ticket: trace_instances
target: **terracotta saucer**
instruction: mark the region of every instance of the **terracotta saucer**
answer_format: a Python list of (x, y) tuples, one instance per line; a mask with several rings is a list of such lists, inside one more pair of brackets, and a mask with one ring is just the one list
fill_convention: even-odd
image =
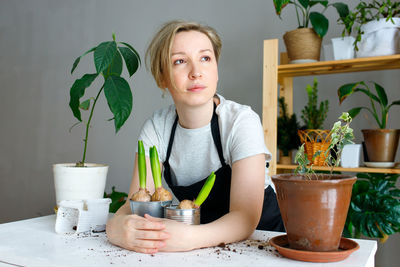
[(300, 261), (315, 262), (334, 262), (343, 260), (347, 258), (350, 254), (359, 249), (359, 244), (352, 240), (342, 237), (340, 242), (338, 251), (324, 252), (319, 252), (305, 251), (293, 249), (289, 248), (288, 239), (286, 234), (284, 235), (276, 236), (270, 240), (271, 245), (275, 247), (282, 256), (292, 259)]

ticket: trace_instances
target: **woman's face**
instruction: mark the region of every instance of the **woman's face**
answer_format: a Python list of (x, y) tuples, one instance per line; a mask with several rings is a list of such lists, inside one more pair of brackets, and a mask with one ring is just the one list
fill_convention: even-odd
[(181, 104), (189, 106), (198, 106), (207, 103), (211, 101), (216, 91), (218, 78), (218, 69), (213, 47), (211, 42), (207, 35), (197, 31), (184, 31), (176, 34), (171, 51), (172, 75), (176, 87), (174, 89), (170, 81), (167, 84), (170, 92), (175, 104)]

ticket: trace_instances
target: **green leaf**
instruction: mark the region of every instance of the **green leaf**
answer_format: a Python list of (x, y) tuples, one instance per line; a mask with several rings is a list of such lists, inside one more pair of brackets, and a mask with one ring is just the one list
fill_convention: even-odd
[(358, 107), (354, 108), (348, 111), (348, 112), (352, 118), (355, 118), (359, 113), (363, 107)]
[(306, 10), (309, 6), (309, 2), (311, 1), (307, 0), (298, 0), (298, 1)]
[(105, 76), (107, 77), (111, 75), (118, 76), (120, 76), (122, 72), (123, 67), (121, 54), (117, 51), (115, 54), (113, 59), (111, 63), (105, 72), (106, 72)]
[(290, 1), (291, 0), (273, 0), (274, 4), (277, 15), (280, 15), (282, 10)]
[(156, 189), (162, 187), (161, 174), (160, 166), (159, 161), (158, 153), (155, 145), (154, 147), (150, 147), (149, 153), (150, 155), (150, 159), (151, 169), (153, 177), (154, 184)]
[(88, 99), (86, 100), (81, 103), (80, 102), (79, 108), (84, 110), (88, 110), (90, 106), (90, 99)]
[(131, 112), (132, 108), (132, 94), (129, 85), (124, 78), (116, 76), (109, 76), (105, 82), (104, 87), (104, 92), (110, 109), (114, 116), (114, 121), (116, 132), (120, 131), (119, 130), (128, 118)]
[(125, 47), (118, 47), (123, 57), (130, 76), (131, 76), (138, 70), (140, 62), (138, 61), (140, 60), (136, 54), (130, 49)]
[[(354, 88), (359, 84), (357, 83), (348, 83), (350, 84), (346, 84), (340, 87), (338, 90), (339, 103), (341, 104), (347, 97), (354, 93)], [(353, 116), (352, 117), (353, 119)]]
[(349, 12), (349, 8), (348, 8), (347, 4), (341, 3), (342, 2), (337, 2), (332, 4), (336, 9), (340, 17), (341, 18), (343, 19), (348, 16)]
[(329, 22), (327, 18), (322, 14), (317, 12), (311, 12), (309, 18), (310, 16), (311, 25), (312, 23), (313, 28), (319, 37), (323, 38), (327, 32), (329, 27)]
[(204, 184), (194, 202), (194, 204), (198, 207), (200, 207), (207, 198), (209, 195), (213, 187), (216, 177), (216, 176), (213, 171), (207, 179)]
[(395, 100), (397, 101), (393, 101), (390, 105), (389, 107), (393, 105), (400, 105), (400, 100)]
[(110, 194), (106, 194), (108, 193), (104, 192), (104, 198), (110, 198), (112, 202), (111, 203), (109, 208), (109, 212), (114, 213), (125, 203), (125, 199), (129, 196), (124, 192), (119, 192), (115, 191), (115, 186), (112, 187), (112, 193)]
[(379, 98), (379, 102), (384, 106), (386, 107), (388, 105), (388, 101), (387, 96), (383, 87), (378, 84), (374, 82), (375, 87), (377, 94)]
[(117, 50), (116, 42), (114, 41), (107, 41), (109, 42), (104, 42), (98, 45), (94, 53), (94, 62), (96, 69), (97, 73), (100, 73), (107, 69), (111, 63)]
[(87, 51), (82, 55), (75, 60), (73, 64), (73, 66), (71, 70), (71, 75), (75, 69), (80, 61), (80, 59), (86, 55), (87, 54), (94, 51), (96, 48), (97, 47), (93, 47), (93, 48)]
[(311, 7), (319, 3), (320, 4), (324, 6), (325, 7), (329, 6), (328, 5), (328, 0), (316, 0), (312, 1), (309, 1), (309, 3), (310, 7)]
[(94, 81), (98, 74), (85, 74), (81, 78), (76, 80), (72, 86), (70, 90), (70, 100), (69, 105), (75, 117), (80, 121), (82, 121), (81, 118), (81, 114), (79, 108), (80, 103), (80, 99), (84, 94), (86, 88), (90, 86), (93, 81)]
[(147, 174), (146, 167), (146, 162), (144, 145), (142, 140), (138, 140), (138, 171), (140, 184), (140, 188), (145, 189), (146, 187), (146, 172)]
[(390, 190), (389, 192), (391, 196), (396, 197), (400, 197), (400, 189), (392, 189), (394, 190)]
[(139, 67), (141, 64), (141, 62), (139, 54), (132, 46), (127, 43), (123, 42), (120, 42), (120, 44), (122, 44), (128, 47), (136, 56), (139, 62)]

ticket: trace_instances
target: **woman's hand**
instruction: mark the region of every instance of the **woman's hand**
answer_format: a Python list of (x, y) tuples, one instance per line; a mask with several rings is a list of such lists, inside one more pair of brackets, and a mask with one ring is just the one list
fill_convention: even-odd
[(164, 219), (153, 217), (147, 214), (146, 213), (145, 218), (152, 222), (156, 223), (160, 223), (165, 225), (165, 230), (170, 236), (170, 238), (166, 239), (164, 247), (159, 248), (159, 251), (187, 251), (195, 249), (197, 247), (193, 244), (195, 243), (194, 236), (192, 235), (192, 231), (196, 226), (192, 225), (188, 225), (183, 223), (168, 219)]
[(165, 225), (162, 221), (150, 220), (137, 215), (125, 214), (116, 215), (108, 221), (106, 229), (107, 235), (110, 242), (126, 249), (144, 253), (152, 254), (157, 252), (161, 249), (166, 246), (166, 241), (171, 237), (165, 230)]

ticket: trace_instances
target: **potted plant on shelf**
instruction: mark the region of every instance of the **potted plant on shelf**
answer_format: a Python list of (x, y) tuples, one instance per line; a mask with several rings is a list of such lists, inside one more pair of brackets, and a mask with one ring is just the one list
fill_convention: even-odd
[(323, 123), (327, 116), (327, 113), (329, 108), (329, 104), (328, 100), (321, 101), (318, 108), (318, 80), (314, 78), (313, 86), (307, 84), (306, 90), (308, 97), (308, 101), (305, 107), (301, 112), (302, 113), (301, 117), (305, 125), (298, 132), (300, 139), (301, 143), (305, 143), (305, 152), (308, 156), (308, 160), (314, 164), (320, 166), (325, 164), (325, 154), (320, 154), (313, 158), (313, 155), (319, 150), (324, 151), (328, 148), (330, 139), (329, 130), (325, 130), (321, 129), (323, 127)]
[[(81, 123), (85, 124), (85, 132), (83, 154), (82, 159), (76, 163), (54, 164), (53, 169), (55, 184), (56, 198), (57, 204), (62, 200), (87, 199), (94, 199), (103, 197), (108, 166), (103, 164), (86, 163), (86, 156), (89, 132), (96, 104), (100, 96), (103, 91), (110, 109), (114, 116), (113, 120), (114, 122), (116, 133), (118, 132), (130, 115), (132, 108), (132, 93), (129, 84), (121, 75), (123, 68), (123, 58), (130, 77), (135, 73), (140, 65), (140, 57), (136, 50), (130, 45), (124, 42), (116, 42), (114, 33), (113, 40), (101, 43), (97, 46), (92, 48), (76, 59), (71, 70), (72, 74), (83, 56), (93, 52), (94, 59), (95, 73), (87, 73), (75, 81), (70, 89), (70, 100), (69, 104), (74, 116), (78, 121), (74, 126)], [(80, 100), (84, 95), (86, 90), (99, 75), (103, 77), (104, 81), (94, 97), (90, 97), (83, 101)], [(82, 118), (81, 113), (80, 109), (89, 111), (87, 122)]]
[[(348, 97), (356, 92), (360, 92), (368, 96), (371, 106), (370, 108), (366, 107), (355, 107), (348, 111), (353, 118), (358, 115), (362, 109), (367, 110), (373, 117), (380, 129), (365, 129), (361, 130), (363, 134), (369, 162), (365, 163), (372, 166), (379, 165), (379, 161), (383, 167), (393, 167), (400, 134), (400, 129), (386, 129), (389, 111), (394, 105), (400, 105), (400, 99), (396, 100), (389, 104), (387, 95), (384, 88), (380, 85), (374, 82), (373, 83), (375, 88), (376, 94), (372, 93), (368, 85), (363, 81), (360, 82), (345, 84), (338, 89), (338, 95), (340, 104)], [(379, 105), (380, 112), (376, 109)]]
[[(329, 174), (318, 174), (314, 172), (304, 151), (304, 143), (299, 149), (296, 155), (295, 160), (299, 165), (294, 174), (280, 174), (272, 176), (272, 180), (275, 184), (278, 202), (287, 234), (287, 238), (290, 248), (302, 251), (338, 251), (342, 233), (345, 223), (353, 185), (356, 180), (355, 176), (333, 174), (333, 168), (339, 165), (341, 152), (345, 144), (352, 143), (353, 136), (353, 132), (349, 125), (351, 121), (351, 117), (347, 113), (343, 113), (339, 121), (335, 123), (330, 132), (332, 137), (328, 148), (323, 151), (317, 151), (312, 157), (325, 153), (327, 165), (331, 167)], [(338, 156), (336, 160), (329, 152), (332, 148)], [(340, 120), (344, 121), (343, 126)]]
[(335, 60), (339, 60), (350, 59), (354, 58), (354, 43), (355, 39), (352, 35), (351, 37), (352, 22), (349, 17), (349, 9), (347, 4), (337, 2), (333, 4), (337, 11), (339, 16), (338, 20), (339, 24), (345, 25), (341, 37), (332, 38), (331, 40), (333, 51), (333, 55)]
[(292, 160), (291, 153), (293, 149), (297, 149), (300, 144), (300, 140), (297, 134), (299, 127), (295, 113), (290, 116), (287, 113), (287, 106), (284, 97), (279, 98), (280, 115), (277, 121), (277, 145), (280, 151), (279, 158), (279, 164), (291, 164)]
[[(303, 0), (273, 0), (277, 15), (280, 16), (283, 9), (288, 5), (292, 5), (295, 10), (298, 23), (298, 28), (294, 30), (285, 33), (283, 37), (287, 50), (288, 56), (292, 63), (313, 62), (318, 61), (320, 58), (321, 43), (323, 38), (327, 32), (329, 27), (329, 21), (323, 14), (326, 9), (331, 5), (328, 0), (319, 0), (315, 1)], [(318, 4), (324, 8), (321, 12), (311, 11)]]
[(400, 189), (396, 188), (396, 183), (400, 175), (396, 174), (366, 173), (358, 173), (356, 182), (353, 187), (351, 202), (344, 230), (344, 236), (354, 238), (359, 238), (363, 236), (380, 239), (383, 244), (392, 234), (400, 232)]
[(397, 37), (400, 33), (400, 2), (391, 0), (375, 0), (371, 1), (360, 1), (353, 11), (341, 14), (341, 22), (345, 27), (343, 33), (347, 32), (349, 36), (352, 33), (353, 27), (356, 34), (354, 45), (357, 57), (365, 57), (391, 55), (400, 53), (400, 39)]

